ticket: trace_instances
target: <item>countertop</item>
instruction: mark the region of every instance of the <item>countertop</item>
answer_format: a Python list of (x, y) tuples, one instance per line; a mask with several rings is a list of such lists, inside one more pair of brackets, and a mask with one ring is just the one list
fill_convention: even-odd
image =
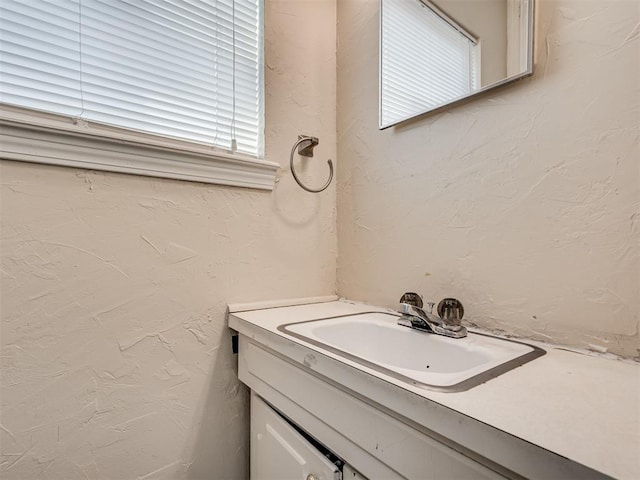
[(370, 370), (358, 364), (289, 336), (276, 329), (281, 324), (370, 311), (389, 311), (385, 309), (329, 297), (320, 297), (296, 302), (302, 305), (281, 306), (277, 303), (230, 306), (229, 326), (240, 331), (253, 328), (290, 340), (371, 375), (377, 376), (401, 389), (428, 401), (434, 402), (525, 441), (614, 478), (640, 480), (640, 364), (572, 351), (557, 346), (522, 340), (543, 347), (547, 353), (539, 358), (466, 391), (453, 393), (432, 391), (405, 383)]

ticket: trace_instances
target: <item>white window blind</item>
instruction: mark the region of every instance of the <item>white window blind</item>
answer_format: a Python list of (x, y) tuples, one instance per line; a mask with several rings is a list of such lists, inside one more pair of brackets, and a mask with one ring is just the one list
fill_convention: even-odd
[(479, 46), (419, 0), (383, 0), (382, 5), (383, 24), (382, 33), (381, 64), (381, 98), (380, 109), (382, 126), (388, 126), (468, 94), (479, 85)]
[(0, 0), (0, 103), (60, 114), (88, 121), (184, 140), (259, 157), (263, 155), (262, 14), (259, 0)]

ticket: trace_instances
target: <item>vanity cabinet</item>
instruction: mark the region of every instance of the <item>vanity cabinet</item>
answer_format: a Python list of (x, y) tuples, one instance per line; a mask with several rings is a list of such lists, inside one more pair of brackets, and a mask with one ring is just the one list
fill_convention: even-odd
[[(332, 384), (331, 380), (313, 374), (313, 370), (295, 365), (242, 334), (239, 343), (239, 378), (251, 388), (251, 480), (286, 479), (317, 480), (342, 478), (343, 473), (303, 436), (302, 431), (333, 452), (349, 466), (344, 478), (359, 479), (418, 479), (422, 480), (450, 478), (476, 480), (496, 480), (506, 478), (491, 467), (491, 462), (487, 461), (487, 465), (447, 445), (445, 439), (434, 438), (397, 418), (363, 399)], [(269, 406), (274, 407), (296, 426), (298, 431)]]
[[(252, 396), (262, 398), (280, 421), (304, 439), (313, 438), (312, 445), (321, 444), (347, 464), (341, 470), (344, 479), (450, 479), (497, 480), (507, 478), (604, 480), (613, 478), (636, 480), (640, 475), (637, 447), (640, 442), (640, 416), (628, 415), (638, 407), (638, 365), (605, 359), (547, 346), (545, 355), (464, 391), (455, 392), (437, 391), (366, 366), (292, 334), (285, 327), (295, 324), (363, 314), (372, 311), (372, 307), (354, 302), (319, 298), (293, 304), (274, 302), (229, 307), (229, 326), (238, 333), (238, 376), (252, 391)], [(279, 478), (306, 478), (311, 470), (300, 469), (298, 460), (306, 455), (306, 447), (293, 446), (292, 436), (280, 433), (273, 419), (269, 425), (262, 420), (252, 428), (263, 436), (252, 441), (252, 467), (258, 459), (293, 456), (293, 477), (277, 470), (272, 474)], [(259, 443), (265, 445), (267, 428), (272, 438), (264, 451)], [(336, 473), (330, 465), (326, 473)]]

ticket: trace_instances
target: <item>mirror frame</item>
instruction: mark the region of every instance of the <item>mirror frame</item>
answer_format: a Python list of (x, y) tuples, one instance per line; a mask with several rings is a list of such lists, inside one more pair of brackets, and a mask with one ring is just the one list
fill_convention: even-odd
[[(456, 105), (466, 101), (473, 97), (533, 75), (534, 43), (534, 30), (535, 0), (523, 0), (527, 3), (526, 7), (528, 15), (526, 39), (528, 43), (526, 55), (526, 70), (486, 86), (467, 95), (460, 96), (436, 107), (424, 110), (403, 119), (387, 125), (382, 125), (382, 31), (383, 25), (382, 4), (384, 0), (379, 0), (379, 45), (378, 59), (379, 63), (378, 80), (379, 84), (378, 95), (379, 130), (384, 130), (428, 114), (438, 112), (453, 105)], [(440, 12), (442, 11), (429, 0), (415, 0), (421, 2), (433, 10)]]

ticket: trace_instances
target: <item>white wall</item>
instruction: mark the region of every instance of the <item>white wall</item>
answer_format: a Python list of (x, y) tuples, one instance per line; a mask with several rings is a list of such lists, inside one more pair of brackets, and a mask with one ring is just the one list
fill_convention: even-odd
[(236, 378), (224, 313), (228, 303), (335, 293), (336, 277), (335, 187), (320, 195), (310, 195), (295, 185), (287, 169), (289, 149), (299, 133), (319, 135), (321, 142), (313, 162), (300, 168), (311, 184), (321, 184), (327, 175), (325, 158), (335, 157), (335, 1), (266, 1), (266, 138), (268, 159), (284, 166), (274, 193), (1, 161), (2, 288), (0, 441), (2, 445), (0, 476), (5, 479), (234, 479), (247, 478), (247, 396)]
[(534, 77), (441, 112), (380, 132), (377, 128), (377, 66), (378, 0), (345, 0), (338, 2), (338, 206), (338, 288), (340, 296), (393, 307), (404, 291), (416, 291), (435, 301), (447, 296), (459, 297), (465, 305), (468, 319), (482, 326), (522, 336), (604, 350), (631, 357), (639, 355), (638, 319), (640, 311), (639, 216), (640, 196), (638, 123), (640, 102), (639, 5), (636, 0), (539, 0)]

